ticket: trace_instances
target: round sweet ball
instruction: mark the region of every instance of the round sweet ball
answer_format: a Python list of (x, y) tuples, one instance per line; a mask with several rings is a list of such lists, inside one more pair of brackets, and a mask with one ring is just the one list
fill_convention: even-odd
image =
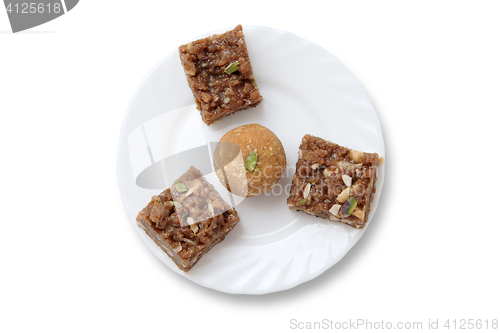
[(278, 137), (269, 129), (259, 124), (248, 124), (236, 128), (224, 134), (218, 143), (214, 153), (214, 166), (218, 177), (221, 182), (228, 190), (237, 195), (243, 197), (251, 197), (271, 190), (278, 182), (282, 176), (286, 167), (286, 155), (282, 144)]

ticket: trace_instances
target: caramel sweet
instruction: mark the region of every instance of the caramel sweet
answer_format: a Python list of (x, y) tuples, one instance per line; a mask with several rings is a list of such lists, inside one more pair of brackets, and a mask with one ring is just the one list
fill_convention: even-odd
[(151, 200), (145, 208), (139, 212), (136, 222), (174, 262), (183, 272), (188, 272), (201, 258), (205, 254), (217, 244), (222, 241), (240, 220), (236, 211), (223, 200), (211, 184), (207, 182), (200, 171), (191, 166), (174, 184), (158, 195), (153, 196)]
[(179, 47), (180, 59), (190, 87), (194, 96), (197, 107), (201, 112), (202, 120), (208, 125), (226, 116), (249, 107), (254, 107), (260, 103), (262, 99), (255, 81), (241, 25), (238, 25), (235, 29), (219, 35), (215, 35), (188, 43)]
[(292, 179), (292, 185), (287, 204), (291, 210), (302, 211), (309, 214), (334, 221), (338, 221), (359, 229), (364, 228), (367, 221), (373, 196), (376, 190), (377, 168), (382, 159), (375, 153), (366, 153), (346, 148), (314, 136), (307, 134), (303, 137), (299, 150), (299, 158), (296, 165), (296, 171)]

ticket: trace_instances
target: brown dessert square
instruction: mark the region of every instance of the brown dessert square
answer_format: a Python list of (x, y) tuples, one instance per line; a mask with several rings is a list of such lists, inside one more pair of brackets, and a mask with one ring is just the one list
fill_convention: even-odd
[(350, 149), (311, 135), (307, 134), (303, 138), (299, 150), (299, 158), (296, 164), (296, 171), (293, 177), (291, 190), (287, 203), (290, 209), (300, 211), (323, 218), (341, 222), (359, 229), (363, 228), (367, 221), (371, 202), (376, 189), (377, 167), (382, 160), (377, 153), (366, 153)]
[(249, 107), (258, 105), (262, 99), (255, 81), (241, 25), (238, 25), (235, 29), (219, 35), (215, 35), (188, 43), (179, 47), (180, 59), (190, 87), (194, 96), (197, 107), (201, 112), (202, 120), (208, 125), (226, 116)]
[(185, 272), (189, 271), (200, 259), (206, 253), (218, 243), (222, 241), (240, 220), (235, 210), (223, 200), (213, 186), (205, 180), (199, 170), (191, 166), (173, 185), (158, 195), (153, 196), (151, 200), (145, 208), (139, 212), (136, 219), (137, 223), (174, 262), (179, 268)]

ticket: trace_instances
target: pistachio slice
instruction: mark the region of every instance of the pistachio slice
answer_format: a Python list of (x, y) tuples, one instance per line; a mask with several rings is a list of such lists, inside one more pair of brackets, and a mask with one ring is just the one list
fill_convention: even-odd
[(356, 197), (350, 197), (342, 206), (340, 210), (340, 216), (343, 218), (345, 218), (351, 215), (353, 211), (356, 208), (357, 204), (357, 200), (354, 198)]
[(225, 68), (225, 72), (228, 74), (231, 74), (239, 69), (239, 63), (240, 62), (236, 61), (232, 63)]
[(187, 187), (184, 183), (178, 182), (180, 183), (175, 184), (175, 186), (178, 192), (185, 192), (187, 191)]
[(258, 157), (258, 154), (256, 150), (253, 150), (255, 151), (250, 152), (247, 157), (245, 163), (245, 168), (249, 171), (253, 171), (255, 170)]
[(301, 205), (305, 205), (307, 201), (307, 199), (303, 199), (301, 200), (300, 200), (299, 204)]

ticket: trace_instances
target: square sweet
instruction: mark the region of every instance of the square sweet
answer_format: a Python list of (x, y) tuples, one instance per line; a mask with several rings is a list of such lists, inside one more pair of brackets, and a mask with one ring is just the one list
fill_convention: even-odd
[(202, 120), (208, 125), (226, 116), (249, 107), (254, 107), (260, 103), (262, 99), (255, 81), (241, 24), (234, 29), (219, 35), (215, 35), (188, 43), (179, 47), (180, 59), (190, 87), (194, 96), (197, 107), (201, 111)]
[(298, 159), (290, 193), (287, 203), (290, 209), (303, 212), (323, 218), (341, 222), (358, 229), (364, 228), (367, 221), (373, 194), (376, 190), (377, 168), (383, 159), (379, 157), (377, 153), (366, 153), (344, 147), (320, 138), (307, 134), (302, 139), (298, 154)]
[(139, 212), (136, 221), (139, 227), (145, 230), (148, 235), (174, 262), (182, 271), (187, 272), (199, 261), (201, 257), (218, 243), (224, 240), (225, 236), (229, 233), (240, 220), (236, 211), (222, 199), (213, 186), (205, 180), (199, 170), (191, 166), (173, 185), (158, 195), (153, 196), (147, 206)]

